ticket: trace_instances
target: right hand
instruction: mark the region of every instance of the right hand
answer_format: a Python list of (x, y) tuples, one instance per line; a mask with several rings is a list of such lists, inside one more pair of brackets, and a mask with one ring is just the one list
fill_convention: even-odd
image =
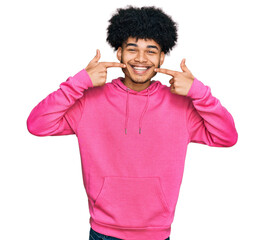
[(107, 75), (107, 68), (112, 67), (118, 67), (125, 68), (126, 66), (126, 65), (121, 63), (115, 62), (98, 62), (101, 56), (100, 51), (97, 49), (96, 55), (89, 63), (85, 69), (87, 72), (92, 82), (94, 87), (99, 86), (101, 86), (105, 84)]

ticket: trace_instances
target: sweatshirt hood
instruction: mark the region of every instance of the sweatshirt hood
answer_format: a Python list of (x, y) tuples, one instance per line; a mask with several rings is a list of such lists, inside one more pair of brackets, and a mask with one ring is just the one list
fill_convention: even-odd
[(126, 107), (125, 122), (124, 126), (125, 134), (127, 134), (127, 130), (129, 115), (129, 96), (130, 94), (137, 95), (146, 96), (146, 101), (145, 106), (141, 114), (141, 116), (139, 120), (139, 134), (141, 134), (142, 126), (142, 122), (145, 114), (148, 108), (149, 103), (149, 99), (151, 95), (158, 91), (158, 90), (161, 85), (161, 81), (151, 80), (151, 84), (145, 89), (141, 91), (136, 91), (127, 87), (124, 83), (123, 84), (124, 79), (123, 77), (119, 77), (119, 78), (112, 80), (112, 83), (116, 88), (118, 90), (126, 93)]

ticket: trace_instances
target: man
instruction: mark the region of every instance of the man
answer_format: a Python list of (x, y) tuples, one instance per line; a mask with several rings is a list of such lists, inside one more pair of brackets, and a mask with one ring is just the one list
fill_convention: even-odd
[[(90, 239), (97, 239), (160, 240), (169, 239), (184, 168), (184, 164), (188, 143), (194, 142), (216, 147), (232, 147), (237, 141), (237, 133), (232, 116), (211, 93), (210, 88), (194, 77), (182, 59), (181, 66), (182, 72), (160, 68), (164, 61), (166, 55), (177, 42), (177, 24), (160, 9), (153, 7), (146, 7), (140, 8), (128, 7), (124, 9), (118, 9), (117, 13), (110, 19), (107, 40), (117, 52), (117, 59), (121, 62), (100, 62), (101, 52), (97, 50), (96, 55), (84, 69), (60, 84), (60, 88), (46, 97), (32, 110), (27, 121), (28, 130), (33, 134), (39, 136), (50, 136), (76, 134), (79, 144), (81, 156), (84, 184), (88, 197), (90, 216)], [(106, 84), (107, 70), (111, 67), (120, 67), (124, 73), (124, 77), (117, 78)], [(166, 74), (171, 76), (169, 87), (156, 80), (151, 80), (157, 72)]]

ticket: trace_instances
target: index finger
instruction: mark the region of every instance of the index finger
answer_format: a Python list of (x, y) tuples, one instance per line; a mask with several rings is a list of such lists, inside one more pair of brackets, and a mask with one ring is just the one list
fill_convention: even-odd
[(173, 77), (175, 76), (176, 72), (177, 71), (173, 71), (168, 69), (160, 68), (156, 68), (155, 71), (161, 73), (169, 75)]
[(115, 62), (101, 62), (106, 68), (113, 67), (118, 67), (125, 68), (126, 66), (126, 65), (121, 63)]

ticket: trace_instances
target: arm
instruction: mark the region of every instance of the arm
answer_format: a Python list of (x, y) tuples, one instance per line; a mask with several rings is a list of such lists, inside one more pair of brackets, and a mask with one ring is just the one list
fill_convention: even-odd
[(206, 86), (200, 81), (195, 78), (191, 87), (187, 95), (190, 99), (190, 101), (186, 113), (187, 127), (189, 134), (189, 142), (195, 142), (205, 144), (210, 146), (219, 147), (230, 147), (234, 145), (237, 141), (238, 135), (236, 130), (234, 121), (230, 113), (223, 107), (218, 99), (212, 96), (210, 88)]
[(101, 55), (99, 50), (97, 50), (96, 56), (90, 61), (86, 68), (82, 70), (72, 77), (69, 77), (66, 82), (61, 83), (59, 89), (49, 95), (36, 106), (31, 112), (27, 120), (27, 127), (29, 132), (37, 136), (66, 135), (77, 133), (78, 124), (81, 118), (85, 103), (85, 99), (84, 92), (89, 88), (102, 86), (106, 83), (107, 69), (111, 67), (119, 67), (126, 68), (125, 64), (114, 62), (99, 62)]
[(64, 82), (60, 84), (60, 88), (56, 91), (50, 94), (37, 105), (31, 112), (27, 120), (27, 125), (28, 131), (34, 135), (38, 136), (65, 135), (72, 134), (76, 133), (77, 124), (81, 117), (82, 112), (84, 107), (84, 91), (89, 88), (94, 87), (91, 80), (85, 69), (83, 69), (72, 77), (70, 77)]
[(195, 142), (217, 147), (232, 147), (237, 141), (238, 136), (233, 119), (230, 113), (223, 107), (218, 99), (212, 96), (210, 88), (195, 78), (191, 72), (187, 67), (185, 63), (185, 59), (183, 59), (181, 63), (181, 68), (183, 72), (174, 71), (166, 69), (157, 68), (155, 71), (172, 76), (170, 80), (171, 88), (171, 92), (174, 94), (190, 97), (186, 112), (186, 119), (189, 136), (189, 142)]

